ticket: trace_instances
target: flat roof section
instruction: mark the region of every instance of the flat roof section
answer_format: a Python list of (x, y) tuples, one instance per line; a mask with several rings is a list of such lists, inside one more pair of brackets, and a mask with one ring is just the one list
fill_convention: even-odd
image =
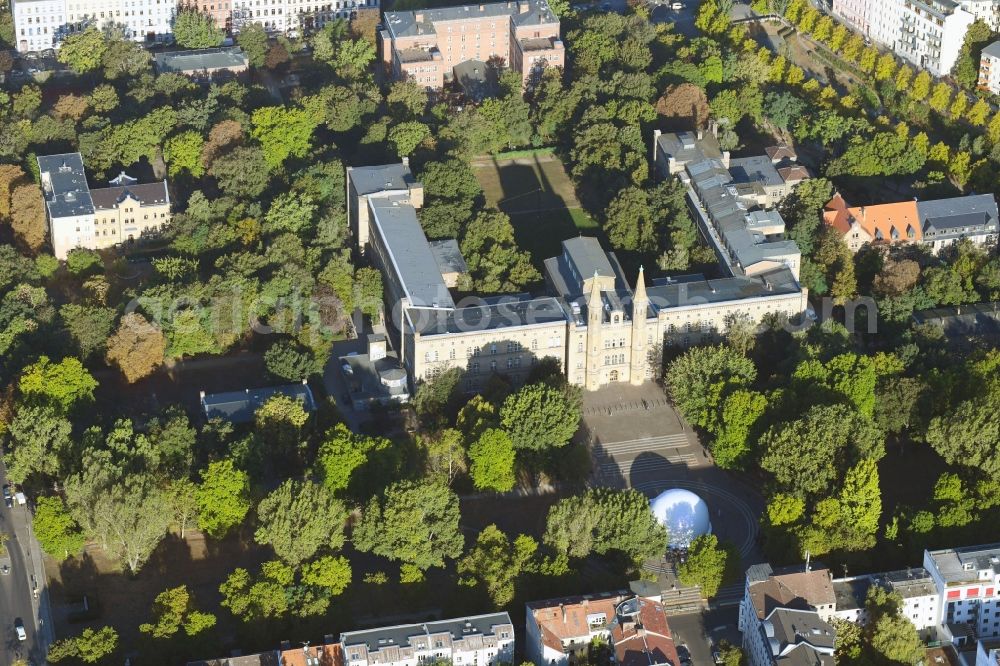
[(368, 201), (373, 223), (390, 255), (393, 269), (402, 285), (411, 306), (454, 308), (455, 304), (442, 277), (438, 264), (418, 220), (415, 208), (409, 202), (409, 198), (400, 194), (382, 197), (371, 197)]
[(94, 206), (87, 181), (84, 165), (80, 153), (67, 153), (54, 155), (38, 156), (37, 161), (41, 176), (43, 192), (50, 217), (57, 218), (93, 214)]
[(224, 47), (216, 48), (168, 52), (154, 54), (154, 59), (159, 72), (192, 72), (206, 70), (247, 68), (248, 59), (240, 47)]

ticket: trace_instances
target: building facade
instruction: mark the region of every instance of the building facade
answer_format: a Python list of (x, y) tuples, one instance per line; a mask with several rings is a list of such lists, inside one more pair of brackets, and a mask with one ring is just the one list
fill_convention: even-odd
[(117, 29), (128, 39), (139, 41), (166, 41), (171, 34), (173, 22), (177, 9), (177, 0), (13, 0), (12, 5), (17, 50), (21, 53), (56, 48), (69, 35), (93, 26), (102, 29)]
[(11, 10), (15, 26), (15, 41), (18, 52), (40, 51), (54, 48), (69, 30), (67, 7), (65, 0), (11, 0)]
[(503, 612), (465, 618), (396, 626), (367, 630), (344, 632), (339, 636), (345, 666), (414, 666), (434, 662), (449, 662), (455, 666), (496, 666), (502, 663), (512, 663), (514, 656), (514, 629), (508, 614)]
[(662, 278), (648, 284), (641, 267), (636, 281), (627, 280), (615, 254), (605, 251), (596, 238), (580, 237), (562, 242), (562, 253), (543, 262), (547, 288), (545, 295), (468, 296), (456, 302), (445, 281), (452, 269), (442, 265), (423, 232), (417, 215), (424, 193), (405, 163), (394, 165), (347, 169), (348, 216), (361, 249), (383, 273), (387, 328), (412, 382), (419, 382), (451, 368), (462, 368), (466, 392), (480, 392), (493, 374), (503, 374), (517, 384), (527, 378), (533, 366), (546, 357), (556, 360), (570, 382), (591, 390), (617, 382), (639, 384), (653, 377), (659, 366), (658, 353), (663, 345), (685, 346), (719, 340), (735, 315), (757, 325), (770, 316), (795, 318), (806, 310), (806, 293), (786, 266), (710, 281), (699, 275)]
[(990, 44), (983, 49), (981, 55), (978, 83), (978, 87), (994, 94), (1000, 94), (1000, 40)]
[(896, 203), (851, 207), (838, 192), (824, 208), (823, 221), (838, 232), (852, 251), (856, 252), (866, 244), (881, 245), (896, 245), (914, 243), (927, 245), (934, 254), (964, 239), (981, 246), (995, 247), (1000, 230), (1000, 215), (994, 195), (974, 195), (929, 201), (910, 200)]
[(949, 74), (956, 61), (969, 25), (979, 17), (995, 26), (997, 19), (997, 4), (994, 0), (871, 0), (833, 0), (833, 13), (876, 43), (891, 50), (917, 67), (926, 70), (936, 76), (945, 76)]
[(923, 564), (933, 580), (940, 602), (938, 621), (941, 633), (939, 639), (960, 643), (970, 640), (1000, 638), (1000, 543), (986, 545), (930, 551), (925, 551)]
[(571, 663), (587, 663), (588, 649), (592, 640), (599, 638), (607, 642), (611, 648), (613, 663), (619, 666), (680, 666), (674, 639), (662, 604), (655, 600), (624, 592), (610, 592), (526, 603), (525, 655), (536, 666), (567, 666)]
[(52, 247), (55, 256), (63, 260), (72, 248), (104, 249), (124, 243), (132, 243), (161, 232), (171, 220), (171, 203), (167, 182), (139, 184), (123, 172), (109, 183), (110, 187), (91, 189), (88, 185), (82, 159), (79, 153), (72, 153), (37, 157), (42, 190), (45, 199)]
[(930, 574), (924, 568), (916, 568), (883, 573), (866, 575), (832, 580), (836, 601), (834, 617), (859, 624), (864, 624), (869, 620), (865, 604), (871, 586), (877, 586), (899, 595), (901, 601), (900, 614), (910, 620), (924, 640), (936, 638), (939, 621), (939, 596)]
[(444, 8), (394, 12), (387, 12), (378, 39), (381, 60), (392, 78), (397, 80), (409, 78), (431, 89), (438, 89), (453, 78), (455, 66), (471, 61), (486, 63), (495, 58), (500, 58), (513, 70), (519, 72), (526, 82), (539, 67), (564, 67), (565, 51), (560, 35), (560, 22), (544, 0), (517, 0)]

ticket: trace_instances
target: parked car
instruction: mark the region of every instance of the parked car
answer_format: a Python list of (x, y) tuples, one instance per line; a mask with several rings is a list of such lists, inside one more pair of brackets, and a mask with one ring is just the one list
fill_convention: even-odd
[(13, 496), (9, 484), (5, 484), (2, 489), (4, 501), (7, 508), (11, 508), (13, 505)]
[(26, 632), (22, 621), (19, 617), (15, 621), (15, 630), (19, 641), (25, 641), (27, 638)]
[(0, 568), (0, 575), (9, 575), (11, 570), (9, 565), (5, 564), (3, 564)]
[(685, 7), (685, 5), (681, 2), (673, 2), (670, 4), (670, 8), (675, 11), (682, 11)]

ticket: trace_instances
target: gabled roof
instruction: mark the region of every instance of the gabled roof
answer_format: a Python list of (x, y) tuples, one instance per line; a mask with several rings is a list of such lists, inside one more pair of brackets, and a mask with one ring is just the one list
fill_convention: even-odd
[(911, 200), (902, 202), (855, 207), (850, 207), (839, 193), (825, 206), (824, 221), (842, 234), (848, 233), (852, 229), (852, 224), (856, 224), (874, 240), (887, 242), (908, 240), (917, 241), (922, 239), (922, 226), (917, 202)]
[(797, 154), (792, 148), (784, 144), (775, 146), (767, 147), (764, 152), (773, 163), (778, 163), (784, 160), (797, 161)]
[(776, 608), (782, 607), (805, 610), (835, 604), (836, 600), (828, 569), (817, 569), (806, 572), (795, 572), (773, 575), (764, 581), (750, 585), (750, 598), (759, 619), (765, 618)]
[(778, 168), (777, 171), (783, 182), (787, 184), (791, 182), (796, 183), (811, 178), (811, 175), (806, 167), (799, 165), (793, 165)]
[(939, 236), (942, 232), (960, 234), (966, 229), (973, 229), (977, 231), (992, 230), (996, 231), (998, 220), (998, 209), (993, 194), (985, 194), (917, 202), (917, 209), (919, 218), (925, 231), (934, 230)]
[(133, 184), (91, 190), (91, 196), (96, 210), (103, 210), (116, 208), (127, 198), (131, 198), (136, 201), (142, 206), (169, 204), (170, 200), (166, 180), (159, 183)]
[(331, 644), (314, 646), (309, 647), (307, 655), (305, 648), (301, 647), (282, 651), (280, 655), (280, 666), (343, 666), (343, 652), (340, 643)]
[(617, 666), (656, 666), (660, 665), (679, 666), (680, 662), (675, 643), (662, 604), (649, 599), (637, 596), (625, 602), (622, 610), (638, 610), (634, 617), (638, 622), (631, 622), (621, 615), (612, 626), (611, 631)]

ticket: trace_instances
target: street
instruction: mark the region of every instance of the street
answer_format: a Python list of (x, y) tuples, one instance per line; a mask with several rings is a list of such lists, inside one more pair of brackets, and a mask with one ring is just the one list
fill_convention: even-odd
[[(11, 664), (20, 658), (32, 664), (44, 664), (47, 648), (52, 640), (50, 621), (41, 621), (41, 617), (48, 617), (48, 601), (40, 552), (30, 533), (30, 515), (27, 506), (20, 506), (15, 503), (12, 509), (0, 504), (0, 529), (10, 537), (5, 545), (10, 561), (10, 573), (0, 576), (0, 664)], [(20, 618), (26, 633), (26, 641), (19, 641), (15, 631), (15, 623)], [(39, 590), (39, 600), (34, 600), (32, 593), (32, 577), (36, 578)], [(8, 483), (5, 468), (0, 464), (0, 485)]]

